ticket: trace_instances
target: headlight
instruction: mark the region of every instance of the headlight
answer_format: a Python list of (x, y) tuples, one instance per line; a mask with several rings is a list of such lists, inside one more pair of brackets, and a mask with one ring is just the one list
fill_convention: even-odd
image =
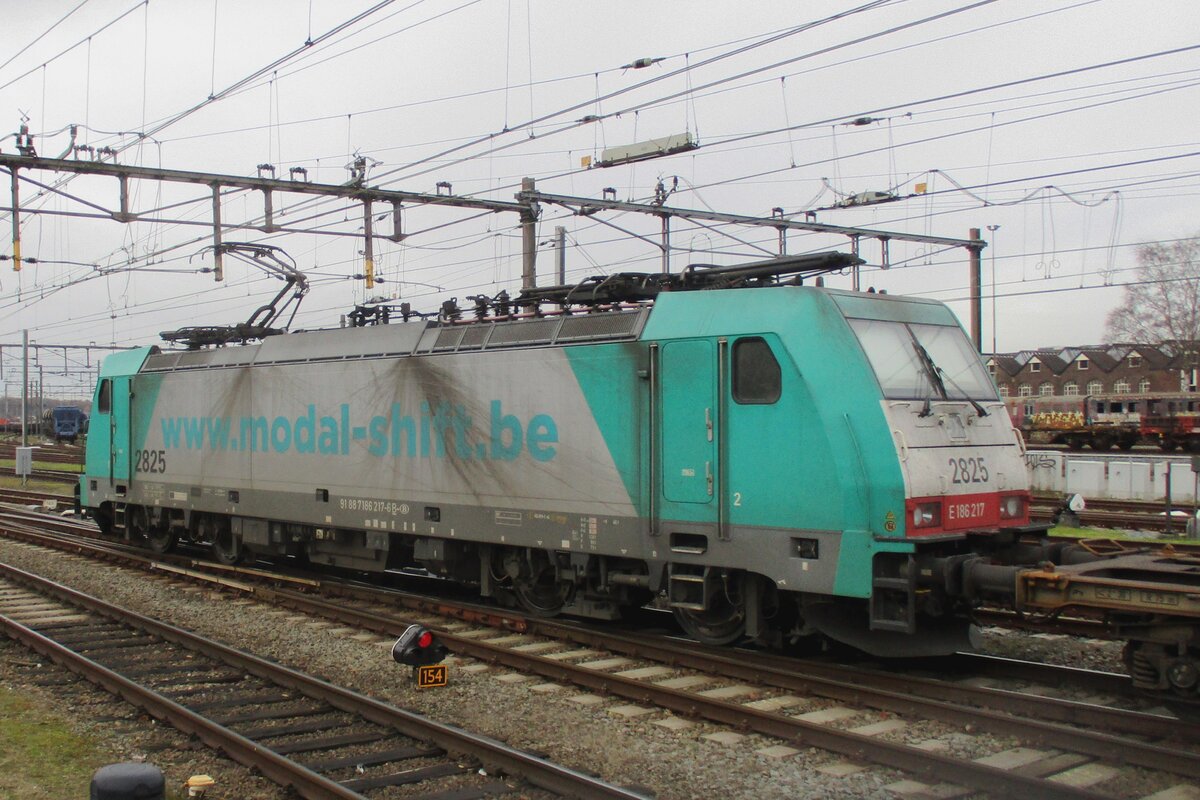
[(1025, 508), (1025, 498), (1019, 495), (1011, 495), (1000, 499), (1000, 519), (1016, 519), (1024, 516)]
[(941, 502), (929, 502), (917, 505), (912, 508), (911, 515), (911, 523), (914, 528), (924, 528), (939, 525), (941, 521)]

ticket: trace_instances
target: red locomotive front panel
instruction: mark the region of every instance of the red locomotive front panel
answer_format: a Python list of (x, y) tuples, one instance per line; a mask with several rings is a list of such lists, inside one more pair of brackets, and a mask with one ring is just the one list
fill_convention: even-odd
[(995, 492), (909, 498), (906, 502), (908, 536), (913, 537), (1021, 526), (1029, 524), (1029, 493), (1022, 491), (1002, 493)]

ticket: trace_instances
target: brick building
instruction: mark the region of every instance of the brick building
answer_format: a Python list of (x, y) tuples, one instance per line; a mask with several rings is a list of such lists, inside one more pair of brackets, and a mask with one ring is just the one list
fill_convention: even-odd
[(1200, 368), (1200, 342), (1169, 342), (1161, 345), (1119, 344), (1039, 349), (983, 356), (1002, 397), (1037, 396), (1066, 396), (1112, 394), (1143, 394), (1173, 392), (1196, 392)]

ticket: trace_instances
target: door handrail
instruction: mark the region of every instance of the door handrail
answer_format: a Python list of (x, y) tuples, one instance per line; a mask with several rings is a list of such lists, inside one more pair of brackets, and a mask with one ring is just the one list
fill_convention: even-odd
[(649, 344), (649, 365), (648, 369), (649, 385), (649, 413), (648, 417), (649, 451), (649, 481), (648, 502), (649, 532), (651, 536), (659, 536), (659, 509), (658, 494), (661, 489), (659, 450), (659, 425), (658, 414), (660, 402), (659, 345), (656, 341)]
[(717, 529), (718, 540), (728, 541), (730, 537), (728, 526), (727, 481), (727, 386), (729, 375), (729, 343), (727, 337), (719, 337), (717, 341), (717, 376), (716, 465)]

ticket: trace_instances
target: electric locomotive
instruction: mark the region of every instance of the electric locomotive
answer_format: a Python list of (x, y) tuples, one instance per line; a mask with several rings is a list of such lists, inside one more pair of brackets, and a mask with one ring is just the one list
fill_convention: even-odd
[(403, 310), (404, 322), (269, 336), (254, 344), (182, 351), (147, 347), (106, 357), (97, 389), (80, 499), (102, 526), (165, 552), (182, 540), (207, 545), (226, 563), (253, 555), (300, 555), (312, 563), (371, 572), (420, 567), (536, 613), (611, 618), (658, 596), (693, 637), (712, 644), (748, 639), (774, 644), (825, 636), (877, 654), (920, 655), (948, 652), (970, 644), (969, 610), (986, 590), (963, 565), (1028, 557), (1029, 497), (1022, 443), (979, 357), (948, 307), (930, 300), (822, 288), (804, 280), (858, 262), (855, 256), (831, 252), (733, 267), (692, 267), (677, 275), (613, 275), (574, 286), (530, 290), (516, 300), (477, 298), (475, 320), (450, 311), (430, 320)]

